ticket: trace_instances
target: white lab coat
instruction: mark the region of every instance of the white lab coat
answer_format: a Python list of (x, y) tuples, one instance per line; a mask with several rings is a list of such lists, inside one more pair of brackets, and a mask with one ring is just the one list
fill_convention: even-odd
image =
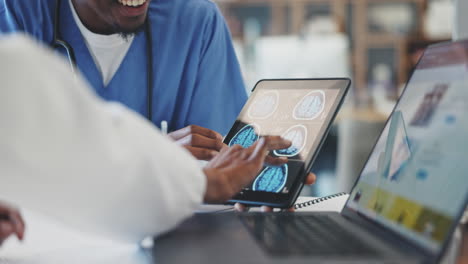
[(81, 77), (75, 78), (67, 64), (49, 51), (23, 36), (0, 37), (0, 199), (58, 219), (77, 229), (115, 239), (136, 242), (147, 236), (160, 234), (176, 226), (180, 221), (189, 216), (202, 200), (206, 186), (206, 179), (196, 160), (188, 153), (164, 136), (141, 117), (120, 105), (102, 101), (91, 91)]

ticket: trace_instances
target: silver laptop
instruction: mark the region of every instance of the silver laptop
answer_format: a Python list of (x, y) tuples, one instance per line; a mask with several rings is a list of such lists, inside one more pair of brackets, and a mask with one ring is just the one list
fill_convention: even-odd
[(361, 173), (342, 212), (298, 213), (241, 213), (199, 214), (186, 221), (175, 230), (155, 240), (153, 254), (157, 263), (370, 263), (436, 263), (441, 257), (468, 202), (468, 139), (468, 40), (432, 46), (428, 48), (417, 66), (404, 92), (396, 106)]

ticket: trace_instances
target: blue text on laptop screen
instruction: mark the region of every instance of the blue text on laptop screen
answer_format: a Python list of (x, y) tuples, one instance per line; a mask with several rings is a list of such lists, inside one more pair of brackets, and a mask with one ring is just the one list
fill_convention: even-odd
[(357, 183), (352, 192), (347, 206), (398, 232), (404, 236), (435, 252), (439, 250), (456, 218), (465, 204), (468, 187), (468, 139), (468, 41), (431, 47), (425, 53), (418, 65), (405, 91), (377, 143)]

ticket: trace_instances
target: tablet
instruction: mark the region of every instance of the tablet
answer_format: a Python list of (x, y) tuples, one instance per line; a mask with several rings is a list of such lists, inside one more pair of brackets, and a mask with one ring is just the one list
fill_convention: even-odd
[(292, 145), (286, 149), (272, 151), (270, 155), (277, 157), (288, 157), (288, 162), (281, 166), (264, 166), (253, 182), (232, 198), (229, 203), (239, 202), (253, 206), (266, 205), (281, 208), (290, 208), (297, 198), (304, 184), (306, 177), (336, 115), (350, 86), (351, 80), (344, 78), (335, 78), (333, 79), (271, 79), (259, 81), (254, 88), (250, 97), (225, 139), (224, 143), (230, 146), (238, 144), (245, 148), (250, 146), (263, 136), (270, 135), (278, 135), (292, 141)]

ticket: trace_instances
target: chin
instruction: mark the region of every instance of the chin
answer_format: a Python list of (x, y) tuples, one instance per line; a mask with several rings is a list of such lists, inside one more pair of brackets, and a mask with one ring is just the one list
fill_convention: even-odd
[[(144, 27), (145, 21), (145, 16), (144, 18), (140, 18), (130, 19), (131, 21), (120, 21), (120, 23), (117, 23), (116, 27), (116, 31), (119, 33), (129, 33), (127, 34), (137, 33), (141, 31)], [(128, 20), (130, 20), (129, 19), (125, 19)]]

